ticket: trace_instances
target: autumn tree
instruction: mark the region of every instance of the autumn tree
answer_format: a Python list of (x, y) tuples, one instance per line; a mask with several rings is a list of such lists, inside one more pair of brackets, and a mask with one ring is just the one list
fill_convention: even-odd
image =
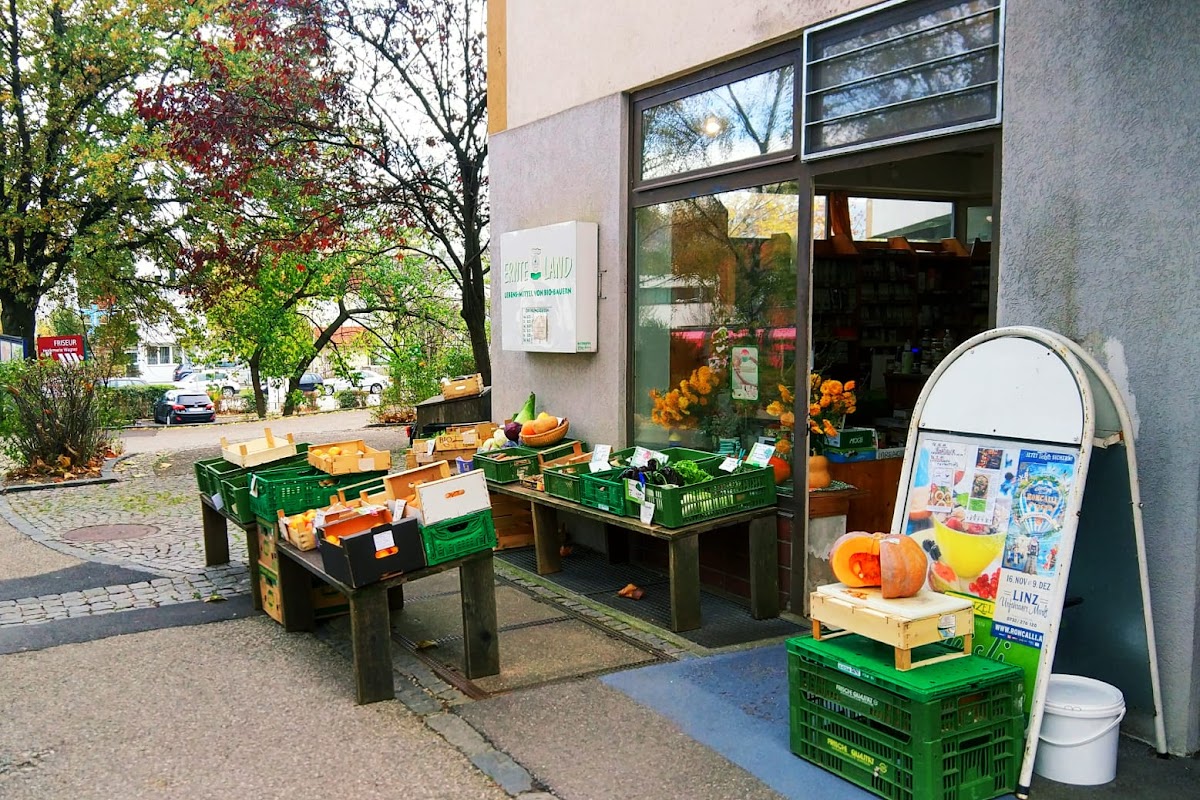
[(103, 275), (137, 289), (133, 253), (152, 257), (156, 249), (169, 247), (170, 220), (160, 212), (175, 199), (163, 165), (147, 155), (153, 148), (155, 124), (135, 114), (133, 99), (138, 85), (170, 72), (179, 53), (177, 48), (203, 20), (204, 0), (188, 4), (138, 0), (89, 0), (41, 3), (14, 0), (3, 5), (0, 31), (4, 76), (0, 86), (0, 319), (5, 333), (25, 337), (30, 354), (39, 302), (72, 276)]
[(482, 0), (330, 0), (330, 23), (339, 31), (334, 39), (346, 48), (344, 61), (352, 71), (345, 88), (356, 114), (343, 120), (342, 141), (361, 155), (363, 194), (392, 212), (400, 225), (423, 230), (428, 240), (421, 252), (453, 278), (460, 296), (460, 314), (466, 326), (476, 366), (487, 384), (492, 381), (487, 331), (488, 299), (486, 289), (489, 208), (487, 198), (485, 19)]

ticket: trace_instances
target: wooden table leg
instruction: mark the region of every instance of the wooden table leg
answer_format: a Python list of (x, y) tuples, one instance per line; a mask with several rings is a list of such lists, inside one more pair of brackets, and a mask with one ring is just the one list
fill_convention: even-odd
[(360, 705), (394, 698), (394, 685), (390, 643), (391, 637), (387, 590), (376, 584), (363, 587), (351, 593), (349, 597), (351, 624), (351, 633), (357, 701)]
[(699, 559), (698, 536), (694, 535), (669, 541), (669, 572), (671, 603), (671, 629), (676, 632), (697, 629), (701, 624)]
[(560, 544), (558, 540), (557, 521), (557, 511), (552, 507), (542, 505), (538, 503), (531, 503), (537, 565), (537, 572), (541, 575), (555, 573), (561, 570)]
[(405, 601), (404, 592), (404, 584), (399, 584), (388, 589), (388, 606), (391, 611), (399, 611), (403, 610)]
[(260, 552), (257, 534), (257, 522), (243, 528), (247, 541), (247, 562), (250, 575), (250, 584), (252, 607), (256, 610), (261, 611), (263, 607), (262, 602), (261, 584), (258, 579), (258, 573), (260, 557)]
[(779, 613), (778, 568), (778, 555), (776, 521), (774, 515), (753, 520), (749, 524), (749, 547), (751, 606), (752, 617), (756, 619), (764, 619), (777, 617)]
[[(278, 575), (280, 600), (284, 628), (288, 631), (312, 631), (315, 626), (315, 618), (312, 600), (312, 583), (310, 573), (288, 556), (281, 554), (278, 559), (279, 571)], [(257, 570), (257, 564), (251, 568)]]
[(229, 555), (227, 521), (221, 513), (201, 500), (204, 551), (205, 550), (205, 566), (214, 566), (229, 563), (230, 559)]
[(459, 566), (460, 588), (463, 622), (466, 677), (471, 679), (499, 674), (500, 670), (497, 614), (493, 554), (489, 551), (479, 557), (466, 560)]

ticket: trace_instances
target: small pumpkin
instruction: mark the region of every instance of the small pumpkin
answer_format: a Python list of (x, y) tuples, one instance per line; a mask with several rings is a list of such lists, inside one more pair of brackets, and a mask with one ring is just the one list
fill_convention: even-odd
[(774, 478), (776, 485), (786, 481), (790, 478), (792, 473), (791, 466), (786, 460), (777, 455), (773, 455), (769, 460), (768, 464), (772, 467), (774, 474)]
[(857, 531), (845, 534), (836, 541), (830, 551), (830, 563), (834, 574), (840, 582), (853, 588), (880, 587), (883, 598), (896, 598), (913, 596), (921, 590), (926, 581), (928, 572), (928, 560), (923, 550), (911, 537), (901, 534), (868, 533)]
[(810, 456), (808, 460), (808, 489), (824, 489), (831, 485), (832, 481), (832, 477), (829, 471), (829, 462), (825, 456)]

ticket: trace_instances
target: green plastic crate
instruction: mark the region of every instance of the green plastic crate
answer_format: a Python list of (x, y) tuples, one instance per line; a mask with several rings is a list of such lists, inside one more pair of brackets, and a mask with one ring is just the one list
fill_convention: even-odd
[(636, 507), (631, 515), (627, 509), (627, 501), (624, 481), (617, 478), (625, 469), (618, 468), (594, 473), (580, 474), (580, 503), (585, 506), (620, 516), (637, 516)]
[(537, 458), (538, 451), (520, 446), (516, 446), (486, 453), (476, 453), (473, 460), (475, 467), (483, 472), (486, 479), (498, 483), (511, 483), (526, 477), (539, 474), (540, 468)]
[[(679, 447), (670, 447), (658, 451), (668, 456), (668, 464), (682, 460), (689, 460), (701, 464), (718, 462), (725, 457), (711, 452)], [(622, 466), (628, 466), (631, 458), (636, 450), (635, 446), (612, 452), (609, 460), (610, 464), (618, 464)]]
[(206, 494), (210, 496), (219, 495), (221, 488), (221, 481), (239, 474), (245, 474), (248, 470), (223, 458), (209, 460), (205, 461), (205, 469), (207, 489)]
[(427, 565), (432, 566), (475, 553), (495, 548), (497, 541), (491, 511), (487, 509), (431, 525), (423, 526), (421, 530)]
[(236, 522), (246, 524), (254, 521), (254, 513), (251, 506), (248, 488), (249, 474), (239, 472), (222, 480), (220, 492), (223, 511)]
[(934, 741), (914, 741), (898, 745), (881, 736), (869, 725), (820, 706), (793, 704), (790, 713), (792, 749), (798, 756), (888, 800), (988, 800), (1008, 794), (1017, 787), (1024, 741), (1023, 719), (1019, 717), (968, 731), (946, 735)]
[[(382, 489), (382, 478), (387, 471), (378, 471), (363, 473), (352, 473), (336, 477), (312, 467), (261, 471), (249, 475), (248, 488), (253, 516), (261, 520), (277, 520), (279, 509), (289, 515), (328, 505), (330, 496), (337, 494), (339, 490), (348, 491), (347, 497), (357, 496), (362, 489), (378, 492)], [(369, 484), (360, 488), (358, 484)]]
[(307, 451), (310, 443), (296, 443), (297, 454), (250, 468), (242, 467), (221, 457), (197, 461), (194, 466), (198, 487), (203, 494), (210, 496), (220, 493), (222, 480), (239, 474), (307, 463)]
[(210, 487), (209, 474), (209, 467), (215, 465), (219, 462), (225, 462), (225, 459), (218, 457), (218, 458), (199, 460), (194, 463), (194, 472), (198, 488), (201, 493), (207, 496), (214, 494)]
[(552, 467), (542, 470), (545, 491), (550, 495), (578, 503), (581, 503), (582, 481), (583, 475), (591, 474), (589, 461), (581, 463)]
[(655, 504), (654, 522), (667, 527), (676, 528), (706, 520), (772, 505), (776, 502), (775, 476), (772, 467), (751, 468), (735, 473), (727, 473), (719, 469), (720, 459), (715, 459), (699, 466), (714, 477), (708, 481), (681, 487), (646, 485), (646, 501)]

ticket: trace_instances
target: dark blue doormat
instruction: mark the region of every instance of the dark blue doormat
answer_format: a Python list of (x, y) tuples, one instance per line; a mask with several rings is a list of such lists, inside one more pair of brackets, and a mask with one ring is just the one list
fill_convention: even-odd
[[(577, 545), (569, 557), (564, 558), (561, 572), (537, 577), (601, 604), (665, 629), (670, 630), (670, 597), (668, 575), (640, 565), (626, 563), (610, 564), (604, 555)], [(781, 618), (757, 620), (752, 617), (747, 605), (701, 590), (701, 625), (699, 629), (673, 634), (706, 648), (714, 649), (805, 633), (810, 629)], [(495, 556), (503, 561), (536, 576), (536, 553), (532, 547), (497, 551)], [(646, 591), (643, 598), (637, 601), (617, 596), (617, 592), (631, 582)]]

